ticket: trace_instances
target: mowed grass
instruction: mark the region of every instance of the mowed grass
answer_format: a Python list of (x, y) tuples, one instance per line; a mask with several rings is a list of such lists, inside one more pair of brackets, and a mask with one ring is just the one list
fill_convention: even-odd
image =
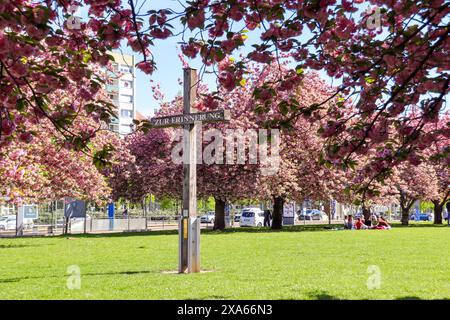
[[(417, 299), (450, 299), (450, 227), (431, 227), (397, 227), (387, 231), (372, 230), (362, 231), (326, 230), (322, 227), (294, 227), (281, 232), (274, 232), (264, 229), (203, 233), (201, 239), (201, 267), (209, 273), (179, 275), (171, 272), (177, 269), (177, 235), (170, 232), (110, 235), (28, 238), (22, 239), (0, 239), (0, 299)], [(73, 265), (79, 266), (81, 273), (81, 289), (71, 290), (67, 288), (67, 268)], [(367, 284), (369, 277), (373, 276), (368, 266), (377, 266), (381, 273), (380, 288), (369, 290)]]

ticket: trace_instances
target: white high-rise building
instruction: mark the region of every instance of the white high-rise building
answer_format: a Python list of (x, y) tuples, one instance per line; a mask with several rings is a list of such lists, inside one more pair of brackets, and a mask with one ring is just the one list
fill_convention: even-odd
[(122, 136), (129, 134), (133, 131), (133, 120), (136, 114), (135, 107), (135, 60), (133, 55), (127, 55), (113, 52), (111, 53), (115, 60), (113, 64), (114, 71), (107, 74), (112, 82), (105, 87), (110, 98), (116, 106), (118, 118), (112, 120), (112, 121), (109, 125), (110, 130), (118, 133)]

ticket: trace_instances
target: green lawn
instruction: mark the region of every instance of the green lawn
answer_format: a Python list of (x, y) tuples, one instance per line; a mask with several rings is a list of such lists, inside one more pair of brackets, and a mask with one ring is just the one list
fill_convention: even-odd
[[(301, 227), (278, 232), (261, 229), (218, 233), (210, 232), (202, 234), (202, 268), (209, 271), (201, 274), (180, 275), (165, 271), (175, 270), (177, 265), (177, 235), (170, 232), (95, 236), (82, 236), (14, 239), (0, 239), (0, 299), (416, 299), (450, 299), (450, 227), (396, 227), (389, 231), (347, 231), (325, 230), (321, 227)], [(72, 265), (80, 266), (81, 273), (81, 290), (71, 290), (67, 288), (67, 268)], [(381, 273), (381, 288), (368, 290), (367, 281), (370, 275), (367, 270), (370, 265), (379, 266)]]

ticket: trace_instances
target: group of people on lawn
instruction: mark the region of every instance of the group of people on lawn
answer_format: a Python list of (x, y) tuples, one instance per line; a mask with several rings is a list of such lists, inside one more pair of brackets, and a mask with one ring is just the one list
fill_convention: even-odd
[(370, 219), (366, 220), (362, 216), (357, 218), (354, 220), (352, 215), (349, 215), (344, 217), (344, 228), (347, 229), (355, 229), (359, 230), (368, 229), (373, 229), (386, 230), (391, 228), (391, 227), (387, 221), (381, 216), (377, 217), (376, 215), (372, 215)]

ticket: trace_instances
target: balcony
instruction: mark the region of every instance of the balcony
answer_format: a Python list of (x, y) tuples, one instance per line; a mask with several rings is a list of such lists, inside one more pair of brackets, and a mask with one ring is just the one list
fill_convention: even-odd
[(119, 91), (119, 87), (118, 84), (110, 84), (106, 85), (106, 91), (109, 92), (117, 92)]

